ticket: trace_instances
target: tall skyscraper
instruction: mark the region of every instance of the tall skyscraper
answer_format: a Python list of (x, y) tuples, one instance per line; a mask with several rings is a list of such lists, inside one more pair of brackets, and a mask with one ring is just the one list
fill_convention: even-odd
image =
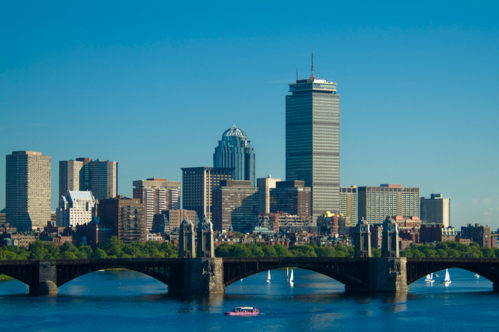
[(146, 180), (133, 181), (133, 198), (139, 198), (146, 206), (146, 213), (147, 229), (152, 230), (154, 214), (160, 214), (165, 210), (176, 210), (180, 209), (180, 181), (167, 181), (167, 179), (149, 178)]
[(224, 132), (218, 146), (215, 149), (213, 157), (213, 164), (215, 168), (234, 168), (233, 179), (236, 180), (248, 180), (251, 182), (251, 186), (256, 186), (255, 171), (255, 155), (254, 150), (244, 131), (234, 126)]
[(420, 219), (426, 224), (441, 224), (445, 227), (450, 227), (450, 199), (446, 198), (443, 198), (442, 194), (431, 194), (431, 199), (426, 199), (421, 196), (421, 206), (420, 204), (421, 214)]
[(183, 209), (196, 211), (199, 220), (203, 220), (204, 215), (205, 216), (212, 221), (212, 190), (220, 185), (220, 181), (225, 180), (232, 180), (233, 172), (233, 168), (195, 167), (193, 168), (182, 168), (183, 175), (182, 178), (182, 203)]
[(339, 211), (340, 153), (340, 96), (336, 90), (336, 83), (314, 77), (313, 64), (313, 54), (312, 56), (312, 73), (309, 79), (301, 79), (289, 85), (291, 94), (286, 96), (286, 181), (303, 180), (306, 187), (311, 187), (312, 193), (312, 216), (320, 216), (326, 211)]
[(32, 229), (43, 228), (51, 218), (51, 156), (42, 156), (41, 152), (25, 151), (15, 151), (10, 155), (6, 155), (6, 222), (18, 228), (20, 231), (31, 231)]
[(358, 199), (358, 217), (360, 221), (363, 217), (369, 224), (382, 224), (387, 216), (415, 216), (419, 217), (420, 207), (419, 188), (405, 188), (398, 184), (383, 184), (378, 187), (357, 187)]
[(112, 198), (117, 196), (118, 185), (118, 163), (111, 161), (92, 161), (92, 158), (76, 158), (76, 160), (62, 161), (59, 162), (59, 196), (65, 195), (67, 191), (91, 191), (96, 200)]

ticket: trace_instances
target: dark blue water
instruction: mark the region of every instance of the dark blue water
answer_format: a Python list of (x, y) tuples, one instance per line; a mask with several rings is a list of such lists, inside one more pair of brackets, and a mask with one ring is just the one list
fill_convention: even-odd
[[(448, 287), (441, 285), (445, 271), (439, 272), (440, 278), (430, 287), (422, 279), (411, 285), (409, 294), (399, 295), (345, 295), (343, 285), (327, 277), (310, 271), (296, 269), (294, 287), (290, 287), (286, 280), (286, 270), (272, 270), (272, 283), (265, 283), (266, 273), (255, 275), (227, 287), (225, 295), (197, 296), (169, 296), (167, 286), (147, 276), (131, 271), (111, 271), (97, 272), (80, 277), (59, 288), (59, 296), (31, 297), (25, 285), (17, 281), (0, 282), (0, 331), (216, 331), (298, 331), (335, 329), (339, 331), (353, 330), (386, 331), (499, 331), (499, 294), (492, 292), (492, 283), (481, 277), (478, 281), (472, 273), (457, 269), (450, 269), (452, 284)], [(240, 305), (258, 307), (263, 314), (257, 317), (229, 317), (222, 314)]]

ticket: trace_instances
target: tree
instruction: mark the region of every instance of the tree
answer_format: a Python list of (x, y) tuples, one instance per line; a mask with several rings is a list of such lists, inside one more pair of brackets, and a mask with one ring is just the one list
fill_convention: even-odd
[(231, 256), (238, 257), (251, 257), (251, 250), (246, 247), (246, 246), (242, 244), (237, 243), (233, 245), (233, 249), (231, 253)]
[(277, 251), (276, 251), (275, 247), (271, 245), (266, 245), (268, 246), (262, 247), (262, 248), (265, 257), (278, 257)]
[(277, 244), (276, 246), (275, 244), (275, 249), (278, 257), (291, 257), (292, 255), (289, 251), (287, 247), (281, 244)]

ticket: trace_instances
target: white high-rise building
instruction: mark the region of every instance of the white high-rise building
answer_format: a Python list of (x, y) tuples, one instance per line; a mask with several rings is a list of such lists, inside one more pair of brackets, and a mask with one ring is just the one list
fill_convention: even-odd
[(450, 227), (450, 199), (447, 198), (443, 198), (442, 194), (431, 194), (431, 198), (427, 199), (421, 196), (421, 202), (420, 206), (421, 208), (420, 219), (426, 224), (441, 224), (445, 227)]
[(56, 213), (57, 215), (57, 227), (74, 227), (78, 225), (82, 225), (87, 224), (92, 221), (93, 215), (93, 209), (95, 205), (95, 199), (90, 191), (69, 191), (64, 195), (60, 196), (60, 203)]

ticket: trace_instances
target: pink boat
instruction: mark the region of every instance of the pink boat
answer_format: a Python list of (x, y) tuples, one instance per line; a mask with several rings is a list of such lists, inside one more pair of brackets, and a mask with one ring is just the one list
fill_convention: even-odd
[(229, 312), (225, 312), (225, 315), (236, 316), (255, 316), (259, 315), (259, 311), (258, 308), (248, 307), (237, 307), (233, 309), (235, 310)]

